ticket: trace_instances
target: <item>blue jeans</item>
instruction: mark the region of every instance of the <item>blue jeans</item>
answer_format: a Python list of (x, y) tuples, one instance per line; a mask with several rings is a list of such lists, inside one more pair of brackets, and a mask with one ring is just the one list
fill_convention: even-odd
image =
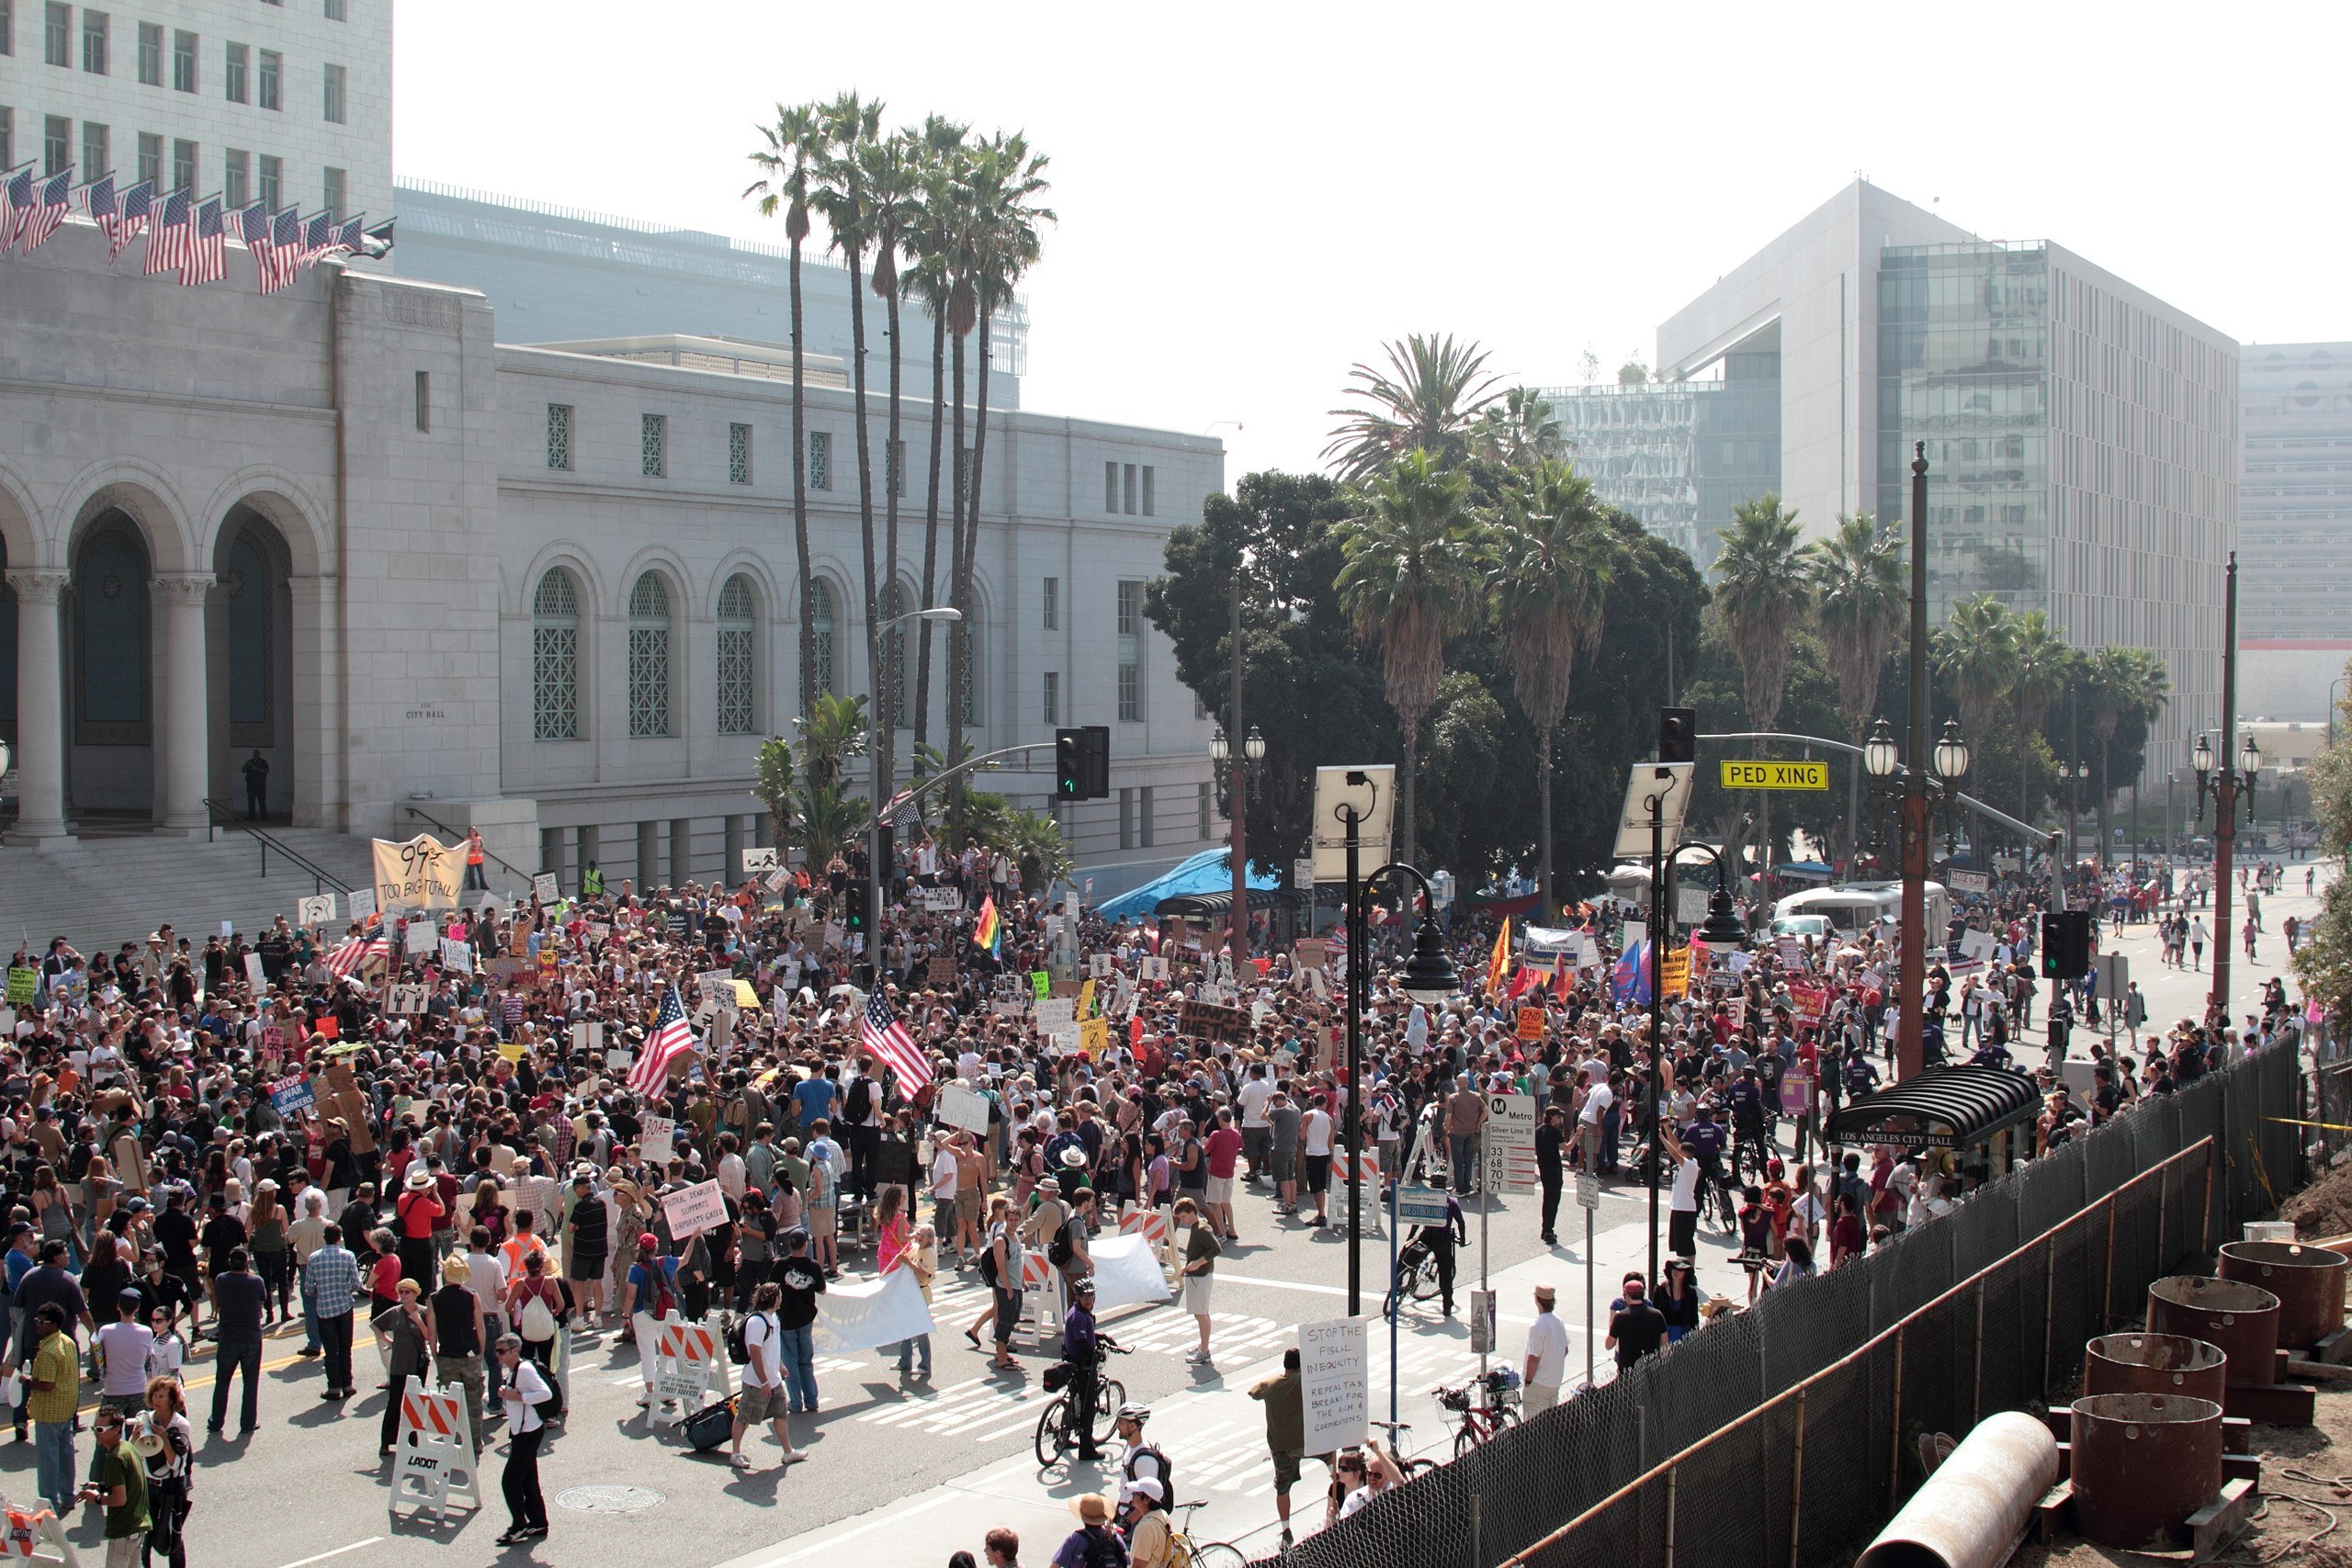
[(1448, 1140), (1453, 1190), (1458, 1193), (1469, 1191), (1474, 1171), (1474, 1161), (1477, 1140), (1476, 1136), (1449, 1134)]
[(819, 1404), (818, 1391), (813, 1367), (814, 1351), (812, 1326), (780, 1329), (779, 1348), (788, 1408), (791, 1412), (816, 1411)]
[(309, 1352), (320, 1351), (322, 1348), (317, 1314), (312, 1297), (306, 1292), (299, 1292), (300, 1297), (303, 1326), (305, 1334), (304, 1351)]
[(928, 1376), (932, 1371), (932, 1355), (931, 1336), (926, 1333), (910, 1337), (898, 1345), (898, 1369), (902, 1374), (912, 1371), (916, 1354), (919, 1350), (922, 1374)]
[(37, 1488), (41, 1497), (62, 1517), (69, 1515), (77, 1484), (73, 1421), (36, 1421), (32, 1425), (36, 1451)]
[(222, 1429), (230, 1403), (232, 1381), (241, 1371), (243, 1378), (240, 1416), (240, 1428), (250, 1431), (257, 1426), (258, 1381), (262, 1346), (258, 1339), (241, 1341), (219, 1341), (216, 1346), (215, 1380), (209, 1426), (214, 1431)]

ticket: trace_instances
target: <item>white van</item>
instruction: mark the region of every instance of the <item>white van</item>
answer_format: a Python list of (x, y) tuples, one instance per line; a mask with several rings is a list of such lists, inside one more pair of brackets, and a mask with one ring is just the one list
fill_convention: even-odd
[[(1899, 881), (1845, 884), (1806, 890), (1778, 900), (1774, 909), (1775, 921), (1804, 916), (1825, 916), (1836, 930), (1847, 936), (1863, 932), (1877, 922), (1900, 923), (1902, 888)], [(1927, 925), (1931, 953), (1941, 948), (1950, 921), (1951, 906), (1948, 890), (1940, 884), (1931, 881), (1925, 883)]]

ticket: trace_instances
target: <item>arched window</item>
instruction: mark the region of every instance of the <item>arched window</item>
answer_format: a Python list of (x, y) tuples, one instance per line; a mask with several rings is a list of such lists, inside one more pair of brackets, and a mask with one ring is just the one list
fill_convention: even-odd
[(908, 623), (899, 619), (906, 612), (908, 597), (901, 584), (893, 583), (885, 589), (880, 615), (888, 629), (884, 652), (889, 670), (875, 671), (875, 682), (878, 691), (887, 675), (895, 674), (897, 679), (888, 694), (893, 728), (908, 728), (906, 686)]
[(834, 636), (835, 626), (833, 596), (828, 581), (820, 578), (811, 580), (808, 609), (812, 633), (813, 649), (813, 689), (821, 694), (834, 692)]
[(535, 592), (533, 607), (533, 701), (534, 736), (537, 740), (571, 740), (580, 739), (579, 703), (580, 645), (578, 592), (571, 574), (561, 568), (548, 570)]
[(650, 570), (639, 576), (632, 590), (628, 605), (628, 734), (634, 738), (660, 738), (671, 735), (670, 597), (663, 579)]
[(239, 534), (227, 557), (227, 571), (222, 580), (227, 621), (230, 741), (233, 746), (275, 746), (271, 683), (271, 643), (274, 616), (272, 592), (274, 578), (267, 555), (251, 529)]
[(717, 657), (717, 732), (722, 735), (752, 734), (755, 732), (755, 604), (750, 581), (744, 575), (735, 574), (724, 582), (718, 603)]

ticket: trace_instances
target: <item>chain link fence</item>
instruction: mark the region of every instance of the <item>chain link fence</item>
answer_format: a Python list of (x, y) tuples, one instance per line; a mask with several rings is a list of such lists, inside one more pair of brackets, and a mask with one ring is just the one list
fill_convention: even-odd
[(1673, 1348), (1393, 1492), (1264, 1563), (1290, 1568), (1348, 1568), (1375, 1561), (1468, 1568), (1701, 1563), (1736, 1568), (1814, 1568), (1860, 1546), (1919, 1480), (1919, 1438), (1939, 1433), (1959, 1438), (1984, 1416), (2045, 1397), (2077, 1375), (2086, 1338), (2143, 1316), (2147, 1286), (2233, 1235), (2238, 1223), (2273, 1209), (2299, 1181), (2306, 1152), (2352, 1147), (2352, 1134), (2315, 1134), (2292, 1123), (2314, 1102), (2326, 1121), (2352, 1126), (2352, 1075), (2320, 1075), (2315, 1099), (2292, 1044), (2263, 1053), (2132, 1112), (1978, 1190), (1950, 1213), (1831, 1273), (1761, 1298), (1756, 1309), (1719, 1319)]

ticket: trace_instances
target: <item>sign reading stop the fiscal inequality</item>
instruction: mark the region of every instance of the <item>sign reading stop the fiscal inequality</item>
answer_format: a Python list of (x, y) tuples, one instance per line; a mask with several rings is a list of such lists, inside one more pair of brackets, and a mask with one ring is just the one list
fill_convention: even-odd
[(1721, 762), (1721, 784), (1725, 789), (1755, 789), (1825, 791), (1830, 786), (1829, 762), (1822, 761), (1726, 761)]

